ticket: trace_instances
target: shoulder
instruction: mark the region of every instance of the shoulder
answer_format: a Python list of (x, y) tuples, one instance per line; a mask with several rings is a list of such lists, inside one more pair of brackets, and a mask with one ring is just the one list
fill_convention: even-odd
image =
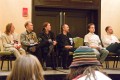
[(4, 33), (3, 33), (0, 35), (3, 37), (8, 35)]
[(25, 32), (22, 32), (21, 35), (26, 35), (27, 34), (26, 30)]

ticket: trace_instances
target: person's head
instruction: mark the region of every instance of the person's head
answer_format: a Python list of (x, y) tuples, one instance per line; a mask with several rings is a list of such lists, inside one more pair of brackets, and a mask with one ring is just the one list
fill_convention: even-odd
[(67, 24), (63, 24), (62, 26), (62, 30), (63, 32), (67, 32), (68, 34), (69, 30), (69, 26)]
[(7, 78), (7, 80), (44, 80), (42, 73), (43, 72), (42, 67), (40, 63), (36, 57), (32, 55), (28, 54), (30, 55), (25, 55), (21, 56), (16, 60), (13, 68), (11, 73)]
[(6, 33), (8, 35), (14, 33), (15, 28), (13, 24), (14, 23), (8, 23), (6, 26), (5, 34)]
[[(80, 75), (87, 75), (88, 77), (88, 74), (93, 74), (94, 72), (92, 71), (97, 70), (99, 70), (99, 67), (97, 66), (101, 66), (100, 62), (98, 61), (94, 52), (91, 48), (88, 47), (86, 48), (83, 47), (83, 48), (76, 49), (74, 52), (73, 56), (73, 60), (70, 66), (70, 72), (67, 78), (69, 79), (67, 80), (71, 80), (75, 78)], [(83, 54), (87, 52), (86, 50), (87, 50), (91, 51), (86, 54)], [(83, 51), (81, 54), (81, 49)], [(90, 56), (92, 57), (89, 57)]]
[(51, 31), (51, 26), (49, 22), (44, 22), (43, 25), (43, 29), (46, 33), (47, 30), (47, 32)]
[(88, 25), (88, 29), (90, 33), (94, 33), (95, 31), (95, 27), (94, 23), (89, 23)]
[(113, 30), (111, 26), (107, 26), (105, 29), (105, 30), (107, 33), (108, 34), (113, 34)]
[(26, 30), (31, 31), (33, 30), (33, 26), (32, 22), (28, 21), (24, 24), (24, 25), (26, 29)]

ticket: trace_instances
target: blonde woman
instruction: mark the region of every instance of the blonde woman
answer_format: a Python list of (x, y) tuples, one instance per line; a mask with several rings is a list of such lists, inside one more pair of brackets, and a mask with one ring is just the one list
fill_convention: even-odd
[(42, 73), (43, 71), (42, 67), (40, 63), (36, 57), (32, 55), (28, 54), (29, 55), (24, 55), (19, 57), (15, 62), (14, 67), (11, 73), (7, 78), (7, 80), (44, 80)]

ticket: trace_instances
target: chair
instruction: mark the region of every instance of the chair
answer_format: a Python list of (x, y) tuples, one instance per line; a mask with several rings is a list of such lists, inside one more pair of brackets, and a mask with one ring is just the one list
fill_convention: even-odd
[(106, 66), (106, 68), (109, 68), (109, 61), (113, 61), (113, 68), (115, 68), (115, 64), (117, 69), (118, 63), (120, 56), (119, 54), (110, 52), (105, 60)]
[(16, 58), (12, 52), (7, 51), (3, 51), (3, 49), (2, 38), (0, 36), (0, 60), (2, 61), (1, 65), (1, 69), (2, 71), (4, 61), (7, 61), (8, 63), (8, 71), (9, 69), (9, 63), (10, 61), (10, 65), (12, 69), (12, 61), (16, 59)]
[(83, 46), (83, 38), (78, 37), (74, 37), (76, 38), (73, 38), (75, 44), (75, 48), (78, 48), (79, 46)]
[[(74, 45), (75, 43), (74, 47), (77, 48), (80, 46), (83, 46), (83, 38), (77, 37), (75, 37), (74, 39), (73, 37)], [(73, 55), (73, 52), (69, 52), (69, 55)]]

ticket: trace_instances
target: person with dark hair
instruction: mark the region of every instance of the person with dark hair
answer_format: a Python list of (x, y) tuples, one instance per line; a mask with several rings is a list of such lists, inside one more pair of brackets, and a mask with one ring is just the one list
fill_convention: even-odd
[(113, 34), (113, 30), (111, 26), (107, 26), (105, 29), (105, 30), (107, 34), (103, 36), (102, 41), (105, 48), (109, 51), (114, 53), (118, 52), (116, 53), (120, 53), (120, 42), (116, 36), (114, 35)]
[(73, 58), (73, 60), (70, 66), (70, 72), (67, 77), (67, 80), (113, 80), (111, 79), (103, 73), (100, 69), (101, 69), (101, 65), (99, 61), (97, 59), (93, 49), (89, 47), (83, 46), (78, 48), (74, 51)]
[(33, 26), (32, 22), (28, 21), (25, 23), (25, 25), (26, 31), (22, 33), (21, 33), (20, 37), (20, 41), (22, 46), (27, 52), (32, 54), (36, 56), (37, 56), (38, 59), (41, 60), (40, 51), (40, 49), (38, 49), (37, 44), (38, 44), (38, 40), (35, 32), (33, 32)]
[(39, 34), (38, 38), (40, 42), (40, 46), (42, 55), (42, 59), (43, 65), (44, 70), (48, 69), (46, 67), (46, 61), (49, 56), (51, 57), (51, 59), (52, 65), (51, 65), (54, 71), (55, 69), (56, 71), (56, 62), (55, 57), (56, 53), (55, 55), (55, 49), (54, 49), (57, 43), (55, 37), (54, 33), (51, 31), (51, 26), (49, 22), (44, 22), (43, 24), (43, 28), (41, 32)]
[(103, 63), (107, 56), (109, 52), (110, 51), (108, 51), (102, 47), (101, 42), (99, 36), (94, 33), (95, 31), (95, 25), (93, 23), (89, 23), (91, 24), (88, 24), (88, 28), (89, 32), (87, 35), (85, 35), (84, 39), (85, 45), (90, 47), (93, 48), (97, 56), (98, 60), (100, 60), (101, 63)]
[(69, 26), (67, 24), (63, 24), (62, 26), (62, 30), (61, 34), (60, 34), (56, 37), (57, 43), (58, 41), (57, 47), (59, 51), (60, 54), (59, 54), (62, 58), (62, 65), (63, 69), (68, 69), (68, 65), (69, 67), (68, 63), (71, 63), (71, 60), (70, 62), (68, 61), (69, 53), (70, 52), (74, 52), (75, 48), (74, 47), (74, 42), (70, 33), (69, 32)]
[(14, 23), (9, 23), (6, 25), (6, 29), (5, 32), (1, 35), (3, 44), (4, 50), (7, 51), (13, 52), (17, 59), (21, 54), (23, 55), (27, 54), (26, 53), (24, 49), (22, 47), (21, 49), (21, 44), (19, 43), (19, 39), (18, 35), (14, 32), (15, 28), (13, 24)]

